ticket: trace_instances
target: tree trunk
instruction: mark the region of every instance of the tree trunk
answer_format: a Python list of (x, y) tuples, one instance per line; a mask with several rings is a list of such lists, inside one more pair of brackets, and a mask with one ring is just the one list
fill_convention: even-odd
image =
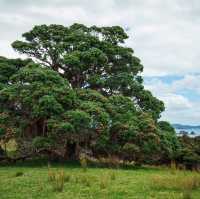
[(64, 158), (67, 160), (77, 160), (76, 149), (77, 146), (75, 142), (71, 143), (72, 142), (68, 142), (66, 145), (65, 149), (65, 153)]

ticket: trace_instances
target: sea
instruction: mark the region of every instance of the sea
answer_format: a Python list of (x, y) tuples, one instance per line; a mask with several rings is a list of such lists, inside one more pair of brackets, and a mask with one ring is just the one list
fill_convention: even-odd
[[(196, 136), (200, 136), (200, 128), (185, 128), (187, 129), (181, 128), (182, 129), (178, 128), (179, 129), (175, 128), (176, 133), (177, 133), (179, 136), (181, 132), (187, 132), (189, 136), (195, 137)], [(192, 133), (193, 131), (194, 133), (195, 134)]]

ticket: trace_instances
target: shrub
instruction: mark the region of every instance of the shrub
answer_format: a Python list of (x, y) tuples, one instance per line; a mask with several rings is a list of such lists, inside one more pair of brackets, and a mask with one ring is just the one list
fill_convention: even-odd
[(20, 171), (18, 171), (17, 173), (16, 171), (15, 177), (19, 177), (24, 175), (24, 173)]
[(43, 148), (50, 148), (53, 144), (52, 140), (48, 138), (38, 136), (34, 138), (32, 142), (33, 146), (38, 149)]
[(136, 145), (131, 143), (127, 143), (123, 146), (122, 151), (123, 155), (123, 159), (131, 161), (134, 160), (136, 160), (136, 158), (139, 154), (140, 152), (140, 148)]

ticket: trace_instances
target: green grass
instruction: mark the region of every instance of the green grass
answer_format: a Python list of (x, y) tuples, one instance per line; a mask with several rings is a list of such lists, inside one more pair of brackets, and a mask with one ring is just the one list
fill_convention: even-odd
[[(170, 199), (189, 198), (200, 199), (200, 174), (188, 171), (176, 171), (165, 168), (152, 168), (130, 169), (89, 168), (85, 171), (76, 164), (67, 164), (53, 165), (49, 168), (46, 164), (37, 164), (35, 165), (27, 163), (11, 166), (0, 166), (0, 199), (80, 199), (149, 199)], [(64, 182), (63, 189), (55, 189), (51, 174), (59, 175), (60, 172), (64, 172), (64, 176), (61, 177)]]

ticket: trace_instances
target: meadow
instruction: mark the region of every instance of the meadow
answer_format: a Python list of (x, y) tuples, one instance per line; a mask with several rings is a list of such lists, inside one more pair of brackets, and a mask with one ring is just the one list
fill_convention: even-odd
[(57, 164), (51, 165), (35, 163), (19, 163), (14, 166), (0, 166), (0, 199), (180, 199), (200, 199), (200, 174), (194, 171), (181, 171), (174, 168), (149, 167), (133, 168), (121, 168), (115, 169), (111, 168), (107, 168), (80, 166), (77, 164)]

